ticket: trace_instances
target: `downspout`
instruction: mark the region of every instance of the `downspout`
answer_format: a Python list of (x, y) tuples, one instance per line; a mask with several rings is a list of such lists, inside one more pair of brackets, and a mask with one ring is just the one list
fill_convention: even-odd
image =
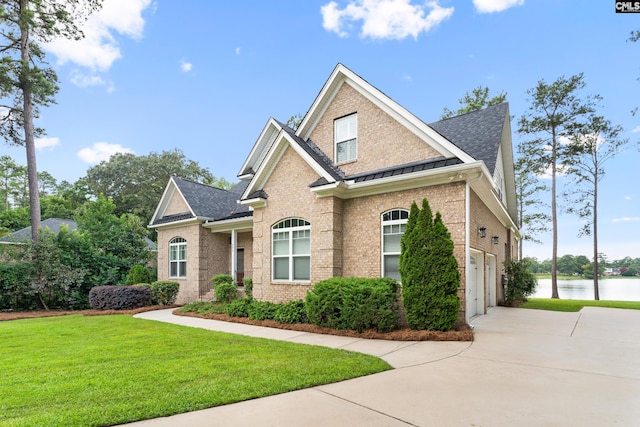
[(470, 185), (482, 177), (482, 172), (479, 172), (476, 176), (465, 181), (465, 294), (465, 319), (468, 323), (469, 321), (467, 306), (467, 294), (470, 284), (470, 277), (469, 273), (470, 269), (470, 237), (471, 229), (470, 224), (471, 216), (470, 211), (471, 207), (470, 202), (470, 194), (471, 190)]
[(234, 228), (231, 231), (231, 267), (230, 269), (233, 282), (235, 285), (237, 282), (237, 232)]

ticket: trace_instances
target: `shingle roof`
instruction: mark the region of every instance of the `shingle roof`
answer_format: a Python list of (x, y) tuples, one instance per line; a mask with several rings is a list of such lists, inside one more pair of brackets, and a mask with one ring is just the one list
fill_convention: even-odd
[[(56, 234), (60, 232), (62, 226), (66, 225), (69, 231), (76, 230), (78, 229), (77, 222), (69, 219), (52, 218), (41, 221), (41, 226), (43, 229), (47, 228), (52, 232)], [(9, 243), (19, 243), (31, 240), (31, 226), (29, 226), (1, 238), (0, 237), (0, 242)], [(145, 237), (145, 239), (148, 249), (153, 250), (157, 250), (156, 244), (151, 240)]]
[(242, 181), (235, 186), (229, 191), (177, 177), (172, 177), (173, 180), (192, 210), (194, 215), (188, 212), (169, 215), (159, 218), (154, 221), (153, 225), (163, 224), (198, 217), (214, 220), (227, 217), (232, 214), (239, 213), (248, 212), (249, 208), (238, 203), (239, 198), (246, 188), (247, 183)]
[[(43, 229), (47, 228), (54, 233), (58, 234), (62, 226), (66, 225), (69, 231), (77, 229), (77, 224), (74, 220), (55, 218), (50, 218), (41, 222), (41, 226)], [(0, 242), (23, 242), (31, 239), (31, 226), (29, 226), (1, 238), (0, 237)]]
[(500, 145), (505, 118), (508, 112), (508, 103), (502, 103), (484, 109), (453, 117), (429, 124), (429, 126), (475, 159), (484, 161), (490, 173), (494, 173), (498, 152)]

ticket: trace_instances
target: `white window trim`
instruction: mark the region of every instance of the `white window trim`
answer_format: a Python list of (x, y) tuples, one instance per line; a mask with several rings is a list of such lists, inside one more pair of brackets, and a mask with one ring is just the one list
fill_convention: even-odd
[[(293, 231), (309, 231), (310, 235), (311, 225), (307, 225), (284, 228), (274, 228), (287, 219), (283, 220), (279, 221), (272, 227), (271, 240), (271, 277), (273, 282), (283, 282), (290, 283), (294, 282), (301, 283), (309, 283), (311, 279), (294, 279), (294, 258), (308, 257), (310, 265), (311, 263), (311, 249), (308, 254), (293, 254)], [(281, 232), (288, 232), (288, 255), (274, 255), (274, 235)], [(289, 271), (288, 274), (288, 279), (275, 279), (275, 258), (287, 258)], [(287, 218), (290, 219), (302, 220), (308, 223), (309, 222), (301, 218)], [(311, 265), (309, 267), (309, 277), (311, 277)]]
[(395, 211), (402, 211), (407, 213), (407, 217), (409, 214), (409, 210), (400, 208), (396, 209), (393, 209), (383, 212), (380, 217), (381, 219), (380, 234), (381, 264), (381, 277), (386, 277), (385, 264), (385, 256), (390, 255), (400, 255), (402, 251), (392, 252), (385, 252), (384, 243), (385, 234), (384, 231), (384, 227), (388, 225), (406, 225), (408, 222), (408, 218), (404, 219), (390, 220), (385, 221), (383, 218), (385, 214)]
[[(358, 126), (357, 113), (353, 113), (334, 120), (334, 158), (336, 164), (341, 164), (356, 161), (358, 157)], [(341, 140), (337, 140), (337, 129), (338, 123), (347, 119), (351, 119), (355, 120), (355, 136), (352, 138)], [(355, 152), (354, 156), (347, 159), (342, 160), (338, 160), (338, 143), (345, 143), (351, 141), (351, 140), (355, 141)]]
[[(169, 277), (176, 279), (183, 279), (187, 277), (187, 242), (185, 238), (179, 237), (175, 237), (169, 240)], [(177, 247), (176, 253), (178, 258), (174, 260), (171, 259), (172, 248)], [(171, 275), (171, 269), (172, 263), (176, 263), (176, 269), (177, 275)], [(180, 259), (180, 247), (184, 245), (184, 259)], [(182, 261), (184, 264), (184, 275), (180, 275), (180, 264)]]

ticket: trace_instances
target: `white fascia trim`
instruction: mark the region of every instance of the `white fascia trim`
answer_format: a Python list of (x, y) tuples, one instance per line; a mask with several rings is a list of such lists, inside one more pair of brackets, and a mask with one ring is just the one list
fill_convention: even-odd
[(172, 222), (160, 224), (153, 225), (149, 225), (148, 228), (155, 229), (160, 229), (164, 228), (168, 229), (193, 224), (199, 224), (205, 222), (211, 218), (199, 217), (190, 218), (183, 220)]
[(487, 181), (485, 180), (473, 182), (470, 187), (473, 189), (483, 202), (501, 223), (505, 227), (513, 229), (511, 230), (516, 230), (516, 235), (520, 235), (518, 228), (509, 214), (505, 206), (496, 193), (492, 180)]
[(267, 205), (267, 199), (261, 198), (255, 198), (251, 199), (241, 200), (239, 203), (243, 205), (248, 206), (252, 208), (259, 208), (266, 207)]
[(276, 139), (272, 138), (274, 133), (276, 134), (282, 129), (281, 127), (274, 118), (270, 117), (248, 155), (239, 172), (240, 175), (251, 163), (256, 163), (261, 156), (262, 152), (268, 150), (270, 144)]
[(344, 75), (348, 70), (343, 64), (338, 64), (334, 69), (315, 99), (297, 130), (296, 135), (300, 136), (303, 140), (307, 140), (322, 115), (335, 96), (344, 80)]
[(211, 230), (211, 232), (229, 232), (233, 230), (240, 231), (246, 231), (253, 230), (253, 222), (252, 217), (243, 217), (241, 218), (237, 218), (219, 221), (208, 221), (203, 224), (203, 227)]

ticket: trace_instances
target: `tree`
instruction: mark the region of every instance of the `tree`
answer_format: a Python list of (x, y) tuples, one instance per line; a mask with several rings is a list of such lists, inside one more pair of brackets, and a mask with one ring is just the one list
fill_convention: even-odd
[(418, 208), (416, 202), (412, 203), (407, 226), (401, 240), (401, 252), (399, 266), (402, 283), (402, 296), (407, 322), (410, 328), (420, 330), (451, 330), (457, 321), (460, 303), (457, 293), (460, 282), (460, 276), (457, 261), (454, 255), (454, 245), (438, 211), (434, 218), (426, 198), (422, 202), (422, 209)]
[(10, 156), (4, 155), (0, 157), (0, 195), (2, 195), (3, 203), (3, 210), (7, 211), (11, 208), (10, 200), (19, 188), (20, 178), (26, 172), (23, 166), (18, 165)]
[(518, 250), (519, 254), (518, 259), (523, 259), (523, 241), (529, 241), (535, 243), (541, 243), (535, 236), (540, 233), (548, 231), (548, 224), (551, 219), (549, 215), (545, 212), (539, 211), (531, 211), (536, 208), (539, 209), (545, 207), (538, 196), (540, 192), (548, 190), (548, 187), (542, 183), (537, 175), (527, 168), (527, 160), (523, 157), (519, 157), (515, 163), (515, 176), (518, 222), (522, 237), (518, 243)]
[(571, 191), (570, 196), (573, 203), (570, 204), (569, 212), (586, 221), (580, 230), (579, 236), (593, 236), (593, 260), (594, 299), (599, 300), (598, 278), (599, 274), (598, 245), (598, 197), (599, 183), (605, 176), (604, 164), (615, 156), (629, 140), (620, 138), (622, 126), (615, 126), (608, 120), (601, 116), (592, 116), (584, 127), (581, 133), (576, 133), (570, 137), (568, 165), (569, 171), (576, 184), (576, 191)]
[(152, 216), (170, 177), (173, 175), (210, 185), (217, 185), (223, 188), (228, 188), (232, 185), (223, 178), (217, 179), (205, 168), (200, 167), (198, 163), (192, 160), (188, 160), (181, 150), (176, 149), (159, 153), (153, 152), (145, 156), (139, 156), (129, 153), (119, 153), (112, 156), (108, 161), (104, 161), (88, 170), (85, 182), (91, 193), (95, 196), (103, 195), (115, 203), (115, 213), (119, 215), (125, 213), (132, 213), (138, 216), (148, 223)]
[(534, 138), (519, 144), (526, 159), (526, 167), (536, 174), (550, 173), (551, 177), (552, 256), (551, 260), (552, 264), (551, 272), (552, 280), (552, 298), (559, 298), (557, 286), (557, 254), (558, 232), (557, 203), (557, 179), (558, 171), (566, 158), (566, 145), (561, 144), (562, 139), (580, 133), (588, 116), (594, 112), (596, 102), (601, 99), (598, 95), (592, 96), (586, 96), (583, 100), (579, 96), (579, 91), (586, 86), (582, 73), (568, 78), (562, 76), (550, 84), (541, 79), (535, 87), (526, 91), (531, 99), (531, 103), (526, 114), (522, 115), (519, 121), (519, 133)]
[(444, 119), (478, 110), (505, 102), (507, 94), (505, 92), (501, 92), (496, 96), (489, 98), (489, 87), (478, 86), (472, 90), (471, 94), (467, 91), (464, 97), (458, 100), (459, 104), (462, 106), (455, 112), (444, 107), (441, 119)]
[(57, 181), (48, 171), (37, 172), (38, 183), (39, 185), (39, 194), (40, 198), (53, 195), (57, 193), (57, 187), (58, 189)]
[(294, 130), (297, 130), (299, 126), (304, 118), (303, 114), (297, 113), (299, 114), (294, 115), (289, 118), (285, 124)]
[(82, 33), (75, 24), (84, 12), (90, 12), (99, 7), (99, 0), (3, 0), (0, 11), (0, 96), (7, 101), (1, 105), (3, 111), (0, 120), (0, 134), (10, 144), (25, 146), (26, 151), (32, 232), (32, 238), (34, 242), (38, 240), (38, 231), (41, 225), (35, 147), (35, 138), (44, 134), (44, 130), (34, 126), (34, 118), (39, 117), (39, 106), (48, 106), (56, 102), (54, 97), (58, 89), (56, 72), (45, 62), (45, 55), (39, 43), (50, 41), (58, 37), (78, 39), (82, 37)]

